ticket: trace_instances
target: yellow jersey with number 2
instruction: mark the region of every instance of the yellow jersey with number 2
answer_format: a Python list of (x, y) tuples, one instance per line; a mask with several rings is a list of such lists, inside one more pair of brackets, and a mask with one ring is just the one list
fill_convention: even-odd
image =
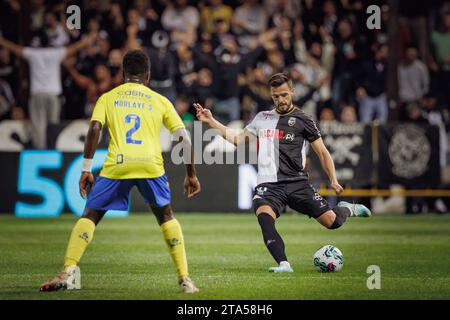
[(185, 127), (171, 102), (166, 98), (142, 84), (127, 82), (102, 95), (96, 104), (90, 121), (99, 121), (103, 126), (107, 125), (110, 137), (107, 157), (100, 172), (100, 176), (112, 179), (154, 178), (162, 176), (164, 172), (163, 158), (161, 153), (160, 136), (161, 126), (164, 125), (171, 133), (178, 129)]

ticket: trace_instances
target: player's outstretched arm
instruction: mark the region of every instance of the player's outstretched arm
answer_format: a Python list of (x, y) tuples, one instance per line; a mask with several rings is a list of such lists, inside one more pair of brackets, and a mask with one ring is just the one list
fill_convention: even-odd
[(202, 107), (199, 103), (194, 103), (193, 105), (195, 108), (197, 113), (196, 115), (199, 120), (208, 124), (211, 128), (216, 129), (223, 138), (232, 143), (236, 145), (243, 143), (247, 143), (249, 140), (249, 136), (244, 130), (240, 130), (232, 129), (224, 125), (214, 118), (210, 110)]
[(337, 179), (336, 174), (334, 162), (331, 156), (323, 142), (322, 138), (318, 138), (311, 143), (311, 145), (318, 157), (324, 170), (329, 178), (330, 183), (330, 187), (339, 195), (343, 191), (343, 187), (339, 184)]
[(81, 176), (79, 181), (79, 185), (80, 195), (85, 198), (94, 182), (94, 178), (91, 171), (92, 164), (92, 160), (98, 145), (102, 124), (98, 121), (91, 121), (89, 127), (88, 132), (86, 138), (84, 149), (84, 157), (82, 165), (82, 171)]
[(184, 194), (189, 198), (196, 196), (201, 190), (201, 186), (199, 181), (196, 175), (194, 153), (193, 147), (191, 141), (187, 132), (185, 128), (181, 128), (174, 131), (173, 135), (182, 139), (181, 141), (182, 147), (182, 153), (183, 161), (186, 167), (186, 176), (184, 182)]

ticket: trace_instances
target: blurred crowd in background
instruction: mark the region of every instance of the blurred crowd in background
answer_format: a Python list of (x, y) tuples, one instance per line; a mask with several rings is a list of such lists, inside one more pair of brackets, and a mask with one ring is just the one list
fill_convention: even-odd
[[(199, 1), (177, 0), (88, 0), (84, 1), (0, 0), (0, 40), (20, 46), (12, 49), (0, 44), (0, 119), (25, 119), (33, 116), (37, 104), (46, 104), (57, 110), (48, 112), (47, 121), (54, 122), (89, 117), (98, 97), (122, 82), (121, 60), (126, 50), (142, 48), (151, 58), (151, 88), (169, 97), (187, 125), (195, 119), (191, 102), (198, 102), (210, 108), (222, 121), (249, 120), (259, 111), (270, 109), (272, 104), (267, 80), (273, 73), (284, 72), (291, 76), (295, 87), (294, 103), (320, 121), (338, 120), (344, 123), (402, 121), (438, 124), (445, 134), (449, 127), (450, 83), (450, 3), (435, 1), (429, 4), (398, 0), (398, 53), (396, 93), (397, 112), (393, 113), (389, 95), (388, 71), (392, 66), (388, 61), (390, 47), (388, 29), (390, 10), (388, 1), (330, 0), (250, 0), (234, 1), (212, 0)], [(39, 66), (33, 53), (35, 47), (70, 48), (70, 53), (52, 55), (55, 67)], [(67, 18), (66, 7), (76, 3), (81, 9), (81, 30), (69, 30), (66, 25)], [(366, 25), (368, 15), (365, 10), (370, 3), (381, 7), (381, 29), (369, 30)], [(41, 71), (57, 73), (59, 84), (42, 75)]]

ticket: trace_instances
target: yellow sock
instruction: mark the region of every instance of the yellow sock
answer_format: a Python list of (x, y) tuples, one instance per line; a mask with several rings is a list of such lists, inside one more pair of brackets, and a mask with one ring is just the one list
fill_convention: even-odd
[(92, 240), (95, 228), (95, 224), (92, 220), (85, 218), (80, 218), (77, 222), (72, 231), (67, 248), (64, 264), (65, 268), (73, 265), (77, 265), (81, 258), (86, 248), (91, 241)]
[(178, 276), (179, 278), (183, 277), (188, 276), (188, 269), (186, 256), (183, 236), (181, 226), (175, 218), (162, 224), (161, 227), (165, 241), (166, 241), (170, 254), (174, 263), (176, 267)]

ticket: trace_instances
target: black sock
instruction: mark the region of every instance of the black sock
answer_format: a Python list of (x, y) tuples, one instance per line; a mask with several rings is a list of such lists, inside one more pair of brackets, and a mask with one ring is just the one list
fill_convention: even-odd
[(351, 212), (349, 208), (343, 207), (335, 207), (333, 210), (336, 215), (336, 218), (332, 226), (328, 229), (336, 229), (343, 225), (347, 218), (348, 217), (351, 215)]
[(285, 246), (283, 241), (281, 237), (277, 231), (275, 227), (275, 220), (269, 214), (265, 213), (258, 214), (258, 221), (261, 227), (263, 235), (264, 242), (267, 248), (275, 260), (278, 264), (282, 261), (287, 261), (287, 258), (285, 254)]

